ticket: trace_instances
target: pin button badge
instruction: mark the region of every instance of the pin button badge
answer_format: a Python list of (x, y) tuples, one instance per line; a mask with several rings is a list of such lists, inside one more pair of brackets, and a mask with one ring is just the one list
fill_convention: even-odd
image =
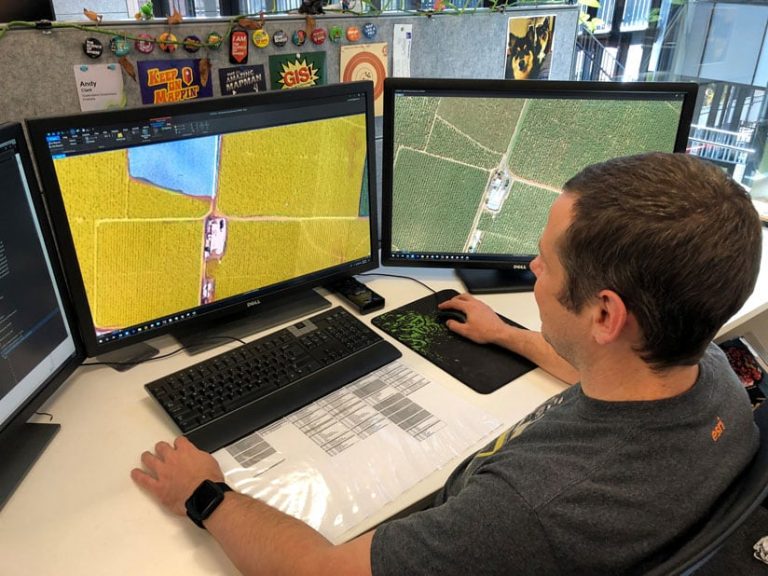
[(216, 50), (220, 48), (223, 41), (223, 37), (218, 33), (216, 32), (212, 32), (207, 35), (206, 42), (209, 48)]
[(259, 48), (265, 48), (269, 45), (270, 39), (269, 34), (263, 29), (258, 29), (253, 32), (252, 36), (253, 44)]
[(169, 32), (166, 32), (161, 34), (157, 37), (158, 47), (163, 51), (167, 53), (171, 53), (175, 51), (177, 46), (176, 43), (178, 38), (173, 34)]
[(95, 59), (98, 58), (102, 55), (104, 49), (101, 41), (96, 38), (91, 37), (86, 39), (83, 44), (83, 50), (87, 57)]
[(287, 34), (282, 30), (277, 30), (273, 35), (272, 40), (275, 46), (282, 47), (287, 43), (288, 39)]
[(355, 26), (351, 26), (347, 28), (346, 35), (347, 40), (351, 42), (357, 42), (361, 36), (361, 32), (359, 27)]
[(333, 26), (329, 31), (328, 37), (332, 42), (337, 43), (341, 41), (343, 34), (343, 29), (339, 26)]
[(324, 28), (315, 28), (311, 33), (310, 37), (312, 41), (316, 45), (322, 45), (325, 41), (327, 37), (327, 34)]
[(377, 29), (374, 23), (367, 23), (363, 25), (362, 32), (367, 39), (371, 39), (375, 37), (377, 33)]
[(201, 39), (195, 35), (189, 35), (184, 38), (183, 42), (183, 46), (184, 50), (190, 53), (195, 53), (201, 49), (202, 43)]
[(294, 45), (299, 46), (303, 46), (306, 41), (306, 31), (300, 29), (293, 32), (292, 37), (292, 41)]
[(130, 45), (128, 41), (125, 37), (117, 36), (113, 36), (110, 40), (110, 49), (116, 56), (121, 57), (127, 55), (130, 51)]
[(135, 49), (139, 52), (145, 54), (151, 53), (154, 49), (155, 45), (153, 37), (146, 33), (142, 33), (137, 35), (137, 39), (134, 44)]

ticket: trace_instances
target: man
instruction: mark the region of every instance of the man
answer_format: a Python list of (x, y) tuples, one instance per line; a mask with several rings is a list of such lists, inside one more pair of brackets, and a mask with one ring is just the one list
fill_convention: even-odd
[[(541, 315), (541, 334), (504, 325), (488, 307), (466, 294), (441, 305), (465, 312), (467, 323), (447, 322), (452, 330), (476, 341), (499, 344), (523, 354), (572, 385), (460, 466), (451, 476), (433, 508), (385, 524), (345, 544), (333, 546), (311, 528), (251, 498), (230, 491), (204, 524), (243, 573), (276, 575), (529, 574), (640, 574), (666, 557), (750, 460), (759, 441), (747, 397), (719, 349), (710, 343), (720, 326), (738, 310), (754, 288), (760, 260), (761, 225), (746, 193), (716, 167), (685, 155), (651, 154), (613, 160), (587, 168), (569, 181), (553, 205), (532, 269), (537, 277), (534, 293)], [(180, 437), (174, 447), (162, 442), (141, 457), (145, 470), (133, 470), (133, 479), (173, 512), (184, 515), (184, 503), (203, 480), (223, 481), (217, 462)]]

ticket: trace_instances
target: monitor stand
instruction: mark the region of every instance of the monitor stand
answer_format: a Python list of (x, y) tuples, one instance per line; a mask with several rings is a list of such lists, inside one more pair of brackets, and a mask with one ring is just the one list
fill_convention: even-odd
[(2, 508), (60, 428), (61, 424), (33, 423), (26, 423), (8, 434), (4, 433), (0, 448), (0, 490), (0, 510)]
[(227, 322), (216, 324), (193, 333), (175, 335), (176, 339), (185, 347), (185, 351), (191, 355), (197, 354), (219, 346), (227, 341), (245, 338), (255, 333), (316, 312), (331, 306), (330, 302), (313, 289), (307, 289), (301, 291), (265, 298), (253, 313)]
[(158, 349), (144, 342), (139, 342), (114, 351), (102, 354), (96, 357), (97, 362), (105, 364), (117, 371), (125, 371), (155, 356), (159, 353)]
[(532, 291), (536, 276), (529, 270), (501, 269), (480, 269), (460, 268), (455, 271), (470, 293), (479, 294)]

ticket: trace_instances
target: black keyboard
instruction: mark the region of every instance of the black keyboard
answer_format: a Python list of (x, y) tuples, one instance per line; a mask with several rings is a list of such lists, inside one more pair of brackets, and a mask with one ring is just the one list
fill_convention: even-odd
[(344, 309), (336, 307), (261, 338), (145, 385), (146, 389), (160, 404), (187, 437), (201, 449), (212, 452), (296, 410), (400, 357), (401, 352)]

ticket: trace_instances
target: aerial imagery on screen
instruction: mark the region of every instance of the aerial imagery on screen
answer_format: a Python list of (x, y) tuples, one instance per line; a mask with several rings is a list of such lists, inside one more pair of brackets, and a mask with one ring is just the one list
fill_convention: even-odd
[(176, 141), (55, 159), (56, 170), (97, 334), (110, 332), (268, 286), (371, 255), (367, 185), (365, 118), (363, 114), (277, 127)]
[(438, 97), (399, 95), (395, 99), (395, 115), (392, 222), (397, 223), (392, 232), (392, 251), (536, 255), (540, 232), (544, 227), (549, 209), (566, 181), (587, 165), (614, 157), (650, 151), (673, 151), (683, 101), (639, 100), (614, 100)]

